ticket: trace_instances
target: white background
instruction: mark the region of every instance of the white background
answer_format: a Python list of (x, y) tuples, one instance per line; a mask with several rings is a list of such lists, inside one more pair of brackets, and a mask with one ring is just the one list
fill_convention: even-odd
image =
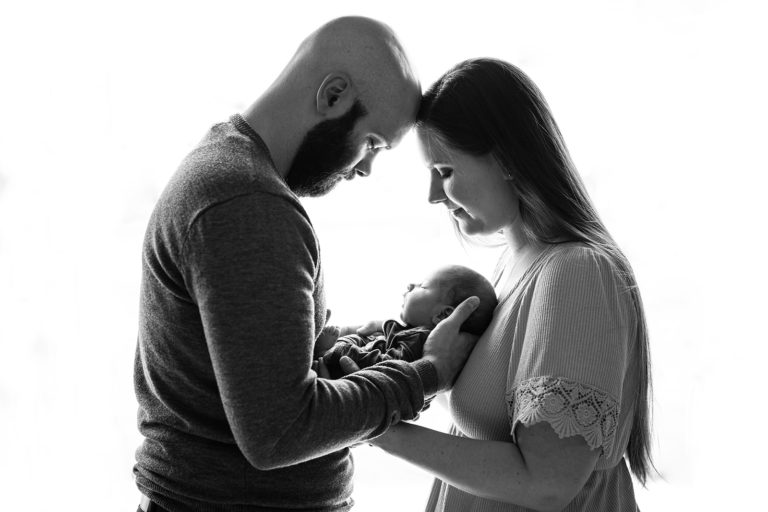
[[(134, 510), (139, 499), (130, 472), (137, 443), (132, 375), (136, 333), (141, 239), (152, 205), (178, 163), (212, 125), (247, 107), (280, 71), (304, 36), (332, 17), (360, 13), (388, 22), (401, 37), (425, 88), (457, 61), (490, 55), (521, 66), (543, 90), (599, 211), (635, 267), (647, 309), (655, 379), (655, 459), (664, 477), (637, 491), (642, 510), (756, 509), (765, 497), (764, 382), (766, 331), (765, 200), (767, 100), (765, 14), (761, 1), (597, 1), (368, 3), (350, 2), (3, 2), (0, 13), (0, 501), (2, 510)], [(337, 322), (357, 322), (395, 313), (404, 284), (445, 262), (466, 263), (490, 274), (495, 254), (492, 250), (461, 250), (443, 210), (426, 204), (427, 175), (411, 133), (398, 149), (379, 156), (372, 177), (343, 184), (328, 197), (306, 202), (322, 243), (330, 306)], [(431, 480), (428, 475), (367, 446), (356, 450), (358, 510), (421, 510)], [(446, 427), (446, 413), (435, 406), (423, 420), (436, 428)]]

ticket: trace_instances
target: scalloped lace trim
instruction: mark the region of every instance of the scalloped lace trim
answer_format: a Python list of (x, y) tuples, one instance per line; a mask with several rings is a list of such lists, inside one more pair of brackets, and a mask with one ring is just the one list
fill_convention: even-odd
[(507, 400), (511, 413), (510, 420), (513, 439), (516, 424), (530, 425), (546, 420), (561, 438), (579, 435), (584, 438), (592, 450), (600, 446), (606, 459), (612, 454), (619, 413), (619, 404), (612, 396), (597, 389), (568, 379), (552, 377), (537, 377), (522, 382), (507, 394)]

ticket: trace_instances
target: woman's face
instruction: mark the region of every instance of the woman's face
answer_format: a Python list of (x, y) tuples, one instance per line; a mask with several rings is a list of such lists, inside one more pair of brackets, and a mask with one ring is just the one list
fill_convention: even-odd
[(421, 149), (430, 172), (429, 202), (435, 204), (445, 204), (461, 230), (465, 235), (487, 235), (501, 231), (510, 226), (519, 214), (519, 199), (510, 181), (505, 177), (505, 173), (492, 155), (475, 156), (434, 143), (430, 139), (429, 134), (419, 133), (419, 140)]

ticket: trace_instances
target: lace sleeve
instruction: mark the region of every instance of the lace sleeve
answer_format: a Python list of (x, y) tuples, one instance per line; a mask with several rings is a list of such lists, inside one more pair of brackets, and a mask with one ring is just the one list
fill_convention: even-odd
[(545, 421), (550, 424), (560, 438), (581, 435), (592, 449), (600, 447), (605, 457), (609, 458), (612, 454), (619, 413), (619, 403), (615, 398), (595, 388), (563, 378), (551, 377), (536, 377), (522, 382), (516, 387), (508, 392), (507, 399), (512, 436), (515, 441), (515, 428), (519, 423), (526, 426)]

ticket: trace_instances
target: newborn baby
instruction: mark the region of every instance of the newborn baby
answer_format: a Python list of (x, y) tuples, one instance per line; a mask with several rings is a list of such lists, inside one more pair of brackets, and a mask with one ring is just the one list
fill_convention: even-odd
[(339, 378), (345, 374), (340, 367), (340, 359), (345, 356), (352, 359), (361, 369), (383, 361), (394, 359), (413, 361), (421, 358), (423, 345), (432, 329), (442, 320), (451, 314), (454, 308), (467, 298), (477, 296), (480, 300), (479, 306), (462, 325), (461, 330), (480, 336), (490, 323), (497, 301), (493, 287), (482, 275), (467, 267), (452, 265), (437, 270), (420, 283), (408, 285), (404, 294), (400, 321), (389, 319), (376, 326), (376, 332), (367, 336), (352, 334), (340, 337), (314, 364), (312, 368), (317, 369), (320, 358), (328, 370), (331, 378)]

